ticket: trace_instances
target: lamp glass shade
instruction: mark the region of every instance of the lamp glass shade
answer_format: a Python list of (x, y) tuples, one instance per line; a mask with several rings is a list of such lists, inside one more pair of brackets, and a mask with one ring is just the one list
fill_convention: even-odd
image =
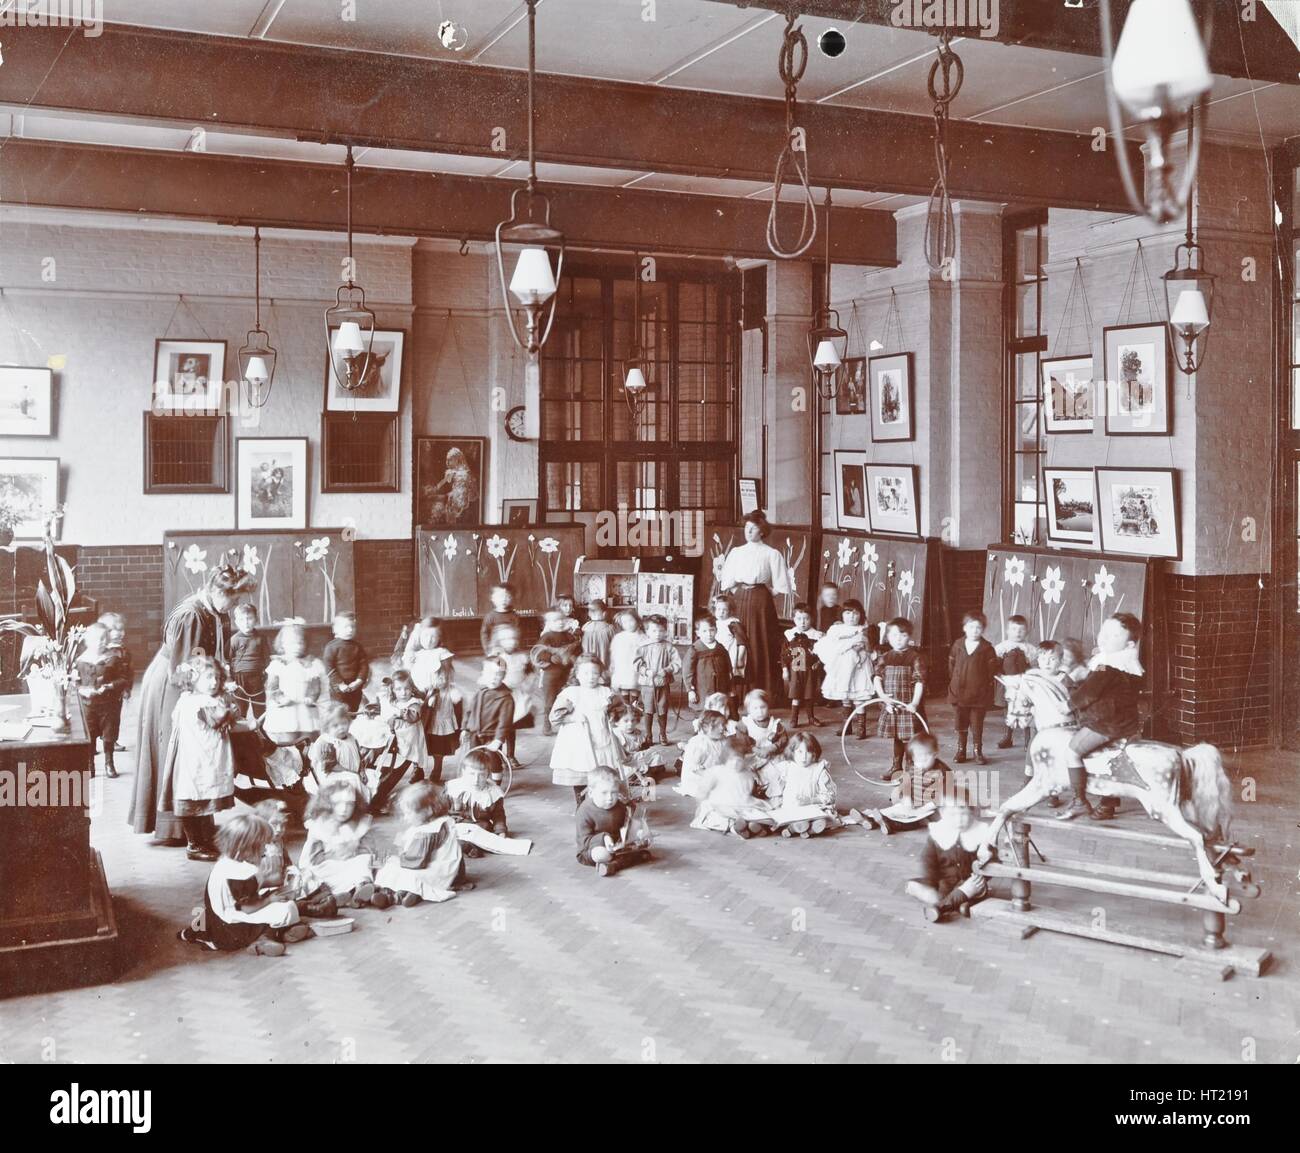
[(1181, 291), (1171, 315), (1170, 324), (1179, 331), (1197, 335), (1209, 326), (1210, 322), (1205, 297), (1198, 287), (1188, 287)]
[(335, 336), (334, 347), (337, 352), (348, 355), (362, 354), (366, 349), (366, 345), (363, 340), (360, 325), (355, 321), (345, 321), (340, 324)]
[(823, 371), (837, 370), (842, 364), (842, 358), (833, 341), (825, 339), (819, 342), (813, 361), (814, 368)]
[(543, 247), (526, 247), (521, 250), (509, 285), (510, 291), (524, 307), (543, 305), (556, 292), (556, 283), (548, 254)]
[(244, 373), (244, 379), (251, 384), (264, 385), (270, 378), (270, 373), (265, 358), (259, 355), (249, 357)]
[(869, 350), (873, 352), (880, 352), (884, 350), (884, 345), (878, 340), (873, 338), (869, 344)]
[(1188, 0), (1133, 0), (1113, 58), (1112, 81), (1116, 96), (1132, 115), (1144, 121), (1172, 113), (1182, 113), (1211, 88), (1212, 82), (1204, 45)]
[(629, 369), (625, 378), (624, 387), (627, 392), (634, 395), (639, 395), (647, 389), (647, 382), (641, 368), (633, 366)]

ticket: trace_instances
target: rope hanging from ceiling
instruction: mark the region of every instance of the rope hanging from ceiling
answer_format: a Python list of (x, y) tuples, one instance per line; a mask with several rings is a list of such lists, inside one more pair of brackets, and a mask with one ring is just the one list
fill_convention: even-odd
[[(805, 131), (797, 125), (797, 87), (806, 69), (808, 61), (808, 45), (801, 26), (795, 24), (796, 16), (791, 12), (787, 18), (778, 65), (779, 74), (785, 88), (786, 135), (784, 144), (777, 161), (773, 182), (772, 201), (767, 224), (767, 244), (774, 256), (784, 259), (794, 259), (804, 254), (812, 245), (817, 231), (816, 208), (809, 179)], [(793, 248), (784, 248), (778, 233), (777, 214), (784, 185), (796, 179), (802, 187), (803, 209), (799, 235)]]
[(952, 265), (956, 251), (954, 214), (948, 187), (948, 123), (950, 106), (960, 91), (964, 78), (964, 67), (960, 58), (951, 48), (949, 32), (939, 32), (939, 45), (927, 79), (927, 87), (932, 101), (935, 124), (935, 153), (937, 176), (930, 198), (926, 222), (924, 248), (927, 265), (933, 272), (943, 272)]

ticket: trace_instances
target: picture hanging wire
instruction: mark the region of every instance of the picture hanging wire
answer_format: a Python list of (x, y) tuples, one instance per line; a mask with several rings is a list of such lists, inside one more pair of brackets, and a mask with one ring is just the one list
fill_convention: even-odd
[[(808, 46), (801, 25), (796, 25), (793, 11), (788, 14), (778, 65), (779, 74), (785, 90), (786, 135), (775, 169), (771, 205), (767, 226), (767, 245), (774, 256), (783, 259), (794, 259), (806, 252), (813, 243), (817, 231), (816, 208), (808, 172), (807, 148), (802, 129), (796, 125), (797, 103), (797, 86), (806, 69), (808, 58)], [(803, 209), (799, 235), (792, 250), (784, 248), (778, 235), (777, 214), (789, 167), (793, 170), (803, 190)], [(797, 139), (800, 147), (795, 147)]]
[(1146, 319), (1155, 322), (1165, 323), (1167, 319), (1158, 305), (1141, 240), (1136, 241), (1134, 259), (1130, 267), (1115, 323), (1117, 326), (1129, 323), (1136, 300), (1138, 288), (1138, 275), (1140, 270), (1148, 306)]
[[(897, 302), (896, 289), (891, 286), (889, 302), (886, 308), (886, 315), (880, 341), (883, 353), (902, 351), (903, 347), (903, 337), (900, 311)], [(896, 345), (890, 345), (888, 338), (892, 331), (896, 337)]]
[(1074, 273), (1068, 290), (1061, 318), (1051, 345), (1051, 353), (1056, 354), (1059, 350), (1062, 335), (1076, 326), (1068, 325), (1074, 303), (1076, 289), (1082, 306), (1087, 345), (1087, 351), (1091, 354), (1091, 335), (1094, 330), (1093, 317), (1087, 296), (1085, 282), (1082, 270), (1081, 258), (1076, 257)]
[(960, 91), (964, 78), (964, 64), (950, 46), (950, 34), (946, 29), (940, 32), (936, 58), (932, 63), (927, 80), (928, 91), (932, 101), (935, 124), (935, 155), (937, 174), (930, 198), (926, 221), (924, 245), (926, 263), (932, 272), (940, 272), (950, 267), (955, 255), (955, 225), (952, 204), (948, 189), (948, 171), (947, 132), (950, 106)]

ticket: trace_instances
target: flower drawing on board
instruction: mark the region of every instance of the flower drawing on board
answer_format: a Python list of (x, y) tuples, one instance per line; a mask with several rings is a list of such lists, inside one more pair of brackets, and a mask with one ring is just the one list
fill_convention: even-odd
[(559, 542), (555, 538), (545, 537), (538, 542), (538, 546), (544, 554), (551, 554), (557, 552), (559, 547)]
[(1094, 576), (1091, 592), (1101, 603), (1103, 610), (1107, 600), (1113, 598), (1115, 594), (1115, 586), (1116, 574), (1109, 572), (1104, 564)]
[(1061, 570), (1059, 566), (1048, 566), (1041, 583), (1042, 597), (1043, 602), (1049, 604), (1058, 604), (1061, 600), (1061, 595), (1065, 587), (1065, 583), (1061, 576)]
[(324, 559), (328, 552), (330, 543), (328, 537), (314, 538), (305, 551), (304, 558), (306, 562), (311, 563)]
[(842, 538), (839, 542), (837, 548), (837, 561), (840, 567), (846, 567), (851, 563), (856, 552), (856, 547), (846, 538)]
[(1017, 556), (1011, 556), (1005, 561), (1004, 576), (1005, 582), (1009, 585), (1016, 587), (1024, 586), (1026, 568), (1025, 561)]
[(490, 556), (498, 561), (505, 556), (507, 545), (507, 541), (499, 535), (494, 535), (487, 540), (486, 545), (487, 550)]
[(245, 544), (242, 551), (241, 568), (249, 574), (255, 574), (261, 562), (257, 547), (253, 545)]
[(446, 559), (451, 560), (455, 558), (457, 554), (457, 543), (454, 535), (449, 534), (445, 539), (443, 543), (443, 552)]
[(191, 573), (203, 573), (207, 571), (206, 558), (207, 554), (206, 550), (200, 549), (197, 544), (192, 544), (183, 552), (183, 560), (187, 569)]
[(879, 557), (878, 549), (872, 544), (866, 541), (863, 546), (863, 552), (862, 563), (864, 568), (873, 574), (877, 572)]
[(898, 582), (898, 590), (901, 597), (910, 597), (913, 591), (915, 580), (913, 571), (909, 569), (903, 572), (900, 576)]

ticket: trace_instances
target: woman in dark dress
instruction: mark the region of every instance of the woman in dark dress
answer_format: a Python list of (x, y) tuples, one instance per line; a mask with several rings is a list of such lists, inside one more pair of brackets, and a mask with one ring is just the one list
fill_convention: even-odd
[(174, 709), (183, 690), (172, 677), (179, 665), (200, 652), (212, 657), (223, 670), (227, 662), (226, 641), (230, 630), (226, 614), (241, 595), (253, 585), (253, 577), (241, 569), (227, 566), (210, 570), (205, 588), (177, 603), (164, 624), (162, 645), (144, 673), (141, 688), (135, 791), (128, 821), (136, 833), (154, 833), (156, 842), (178, 846), (186, 843), (180, 818), (169, 812), (158, 812)]
[(729, 550), (719, 577), (720, 588), (733, 596), (736, 612), (747, 638), (748, 646), (747, 672), (749, 687), (766, 691), (774, 703), (784, 696), (780, 662), (782, 638), (773, 594), (786, 595), (791, 591), (790, 574), (783, 554), (764, 542), (770, 533), (770, 527), (764, 515), (756, 510), (744, 518), (745, 544)]

